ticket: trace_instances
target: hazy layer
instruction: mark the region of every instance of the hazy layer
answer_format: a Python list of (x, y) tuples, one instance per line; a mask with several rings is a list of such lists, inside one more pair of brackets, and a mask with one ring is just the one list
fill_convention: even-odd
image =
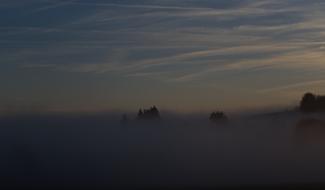
[(0, 146), (2, 152), (0, 158), (0, 177), (8, 182), (23, 184), (27, 183), (44, 184), (70, 184), (122, 186), (154, 186), (181, 187), (204, 186), (210, 187), (219, 186), (233, 186), (245, 184), (294, 184), (323, 182), (325, 171), (323, 144), (297, 141), (295, 126), (302, 116), (297, 113), (284, 113), (276, 115), (269, 115), (232, 120), (229, 124), (222, 126), (215, 126), (203, 119), (191, 118), (175, 118), (157, 123), (131, 123), (122, 126), (117, 120), (101, 116), (75, 117), (51, 116), (45, 117), (18, 117), (1, 119), (0, 138), (2, 142)]

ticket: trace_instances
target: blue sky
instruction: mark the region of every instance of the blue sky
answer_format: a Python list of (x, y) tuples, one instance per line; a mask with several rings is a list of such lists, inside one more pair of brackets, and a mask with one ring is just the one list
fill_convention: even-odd
[(325, 36), (324, 1), (318, 0), (139, 0), (30, 0), (26, 1), (4, 0), (0, 4), (0, 108), (5, 111), (51, 110), (58, 111), (84, 111), (125, 110), (130, 111), (155, 104), (163, 109), (177, 111), (207, 111), (216, 109), (233, 110), (256, 109), (279, 106), (283, 107), (296, 104), (304, 92), (325, 93)]

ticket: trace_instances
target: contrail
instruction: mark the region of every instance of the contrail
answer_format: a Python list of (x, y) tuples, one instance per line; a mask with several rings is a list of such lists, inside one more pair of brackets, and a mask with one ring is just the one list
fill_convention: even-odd
[(115, 7), (128, 8), (132, 8), (149, 9), (167, 9), (184, 10), (211, 10), (211, 8), (193, 7), (187, 7), (169, 6), (151, 5), (135, 5), (123, 4), (105, 3), (95, 3), (77, 2), (72, 2), (72, 4), (84, 5), (97, 6), (108, 6)]

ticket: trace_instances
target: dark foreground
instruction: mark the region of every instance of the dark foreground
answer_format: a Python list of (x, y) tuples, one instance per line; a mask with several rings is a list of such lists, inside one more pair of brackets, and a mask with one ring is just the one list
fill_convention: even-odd
[[(325, 187), (325, 156), (323, 152), (324, 144), (321, 137), (323, 132), (322, 123), (317, 120), (302, 120), (301, 114), (289, 114), (264, 116), (234, 120), (225, 125), (215, 126), (200, 120), (187, 121), (173, 120), (156, 123), (131, 123), (124, 125), (108, 117), (100, 116), (79, 117), (75, 116), (31, 116), (9, 117), (0, 119), (0, 137), (1, 141), (0, 174), (2, 189), (30, 187), (34, 188), (55, 189), (69, 188), (88, 189), (156, 188), (161, 189), (280, 189), (303, 188), (314, 189)], [(311, 130), (305, 129), (310, 123), (315, 127)], [(313, 135), (317, 135), (317, 141), (313, 142)]]

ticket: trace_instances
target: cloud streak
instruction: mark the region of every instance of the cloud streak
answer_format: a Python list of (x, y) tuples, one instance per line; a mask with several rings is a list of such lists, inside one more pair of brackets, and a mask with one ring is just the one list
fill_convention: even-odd
[[(0, 19), (0, 54), (3, 60), (3, 65), (15, 65), (18, 70), (23, 69), (31, 72), (50, 71), (57, 73), (71, 75), (85, 75), (94, 77), (117, 76), (113, 81), (117, 84), (132, 77), (132, 81), (150, 81), (148, 85), (156, 81), (175, 87), (193, 84), (205, 86), (213, 85), (236, 84), (230, 88), (238, 89), (244, 86), (256, 92), (272, 92), (310, 85), (322, 80), (322, 76), (325, 72), (324, 62), (325, 58), (323, 51), (325, 47), (325, 31), (324, 11), (325, 5), (322, 1), (258, 0), (231, 1), (225, 0), (216, 1), (208, 0), (198, 1), (182, 0), (178, 1), (140, 0), (136, 2), (128, 0), (122, 1), (81, 0), (63, 1), (42, 1), (34, 0), (24, 4), (24, 10), (18, 1), (5, 3), (1, 5)], [(302, 73), (293, 80), (274, 77), (281, 73), (289, 73), (294, 72)], [(259, 91), (261, 78), (263, 75), (263, 90)], [(145, 84), (138, 84), (141, 90)], [(239, 80), (241, 84), (234, 83)], [(311, 73), (317, 73), (313, 77)]]
[(268, 93), (281, 91), (294, 89), (299, 88), (311, 86), (316, 85), (325, 84), (325, 80), (316, 80), (312, 81), (309, 81), (303, 82), (292, 84), (270, 88), (264, 89), (257, 91), (260, 93)]
[(80, 2), (76, 1), (72, 3), (77, 5), (94, 6), (98, 6), (111, 7), (126, 8), (145, 9), (158, 9), (177, 10), (209, 10), (212, 8), (189, 7), (171, 6), (150, 5), (146, 4), (127, 4), (109, 3), (100, 3)]

